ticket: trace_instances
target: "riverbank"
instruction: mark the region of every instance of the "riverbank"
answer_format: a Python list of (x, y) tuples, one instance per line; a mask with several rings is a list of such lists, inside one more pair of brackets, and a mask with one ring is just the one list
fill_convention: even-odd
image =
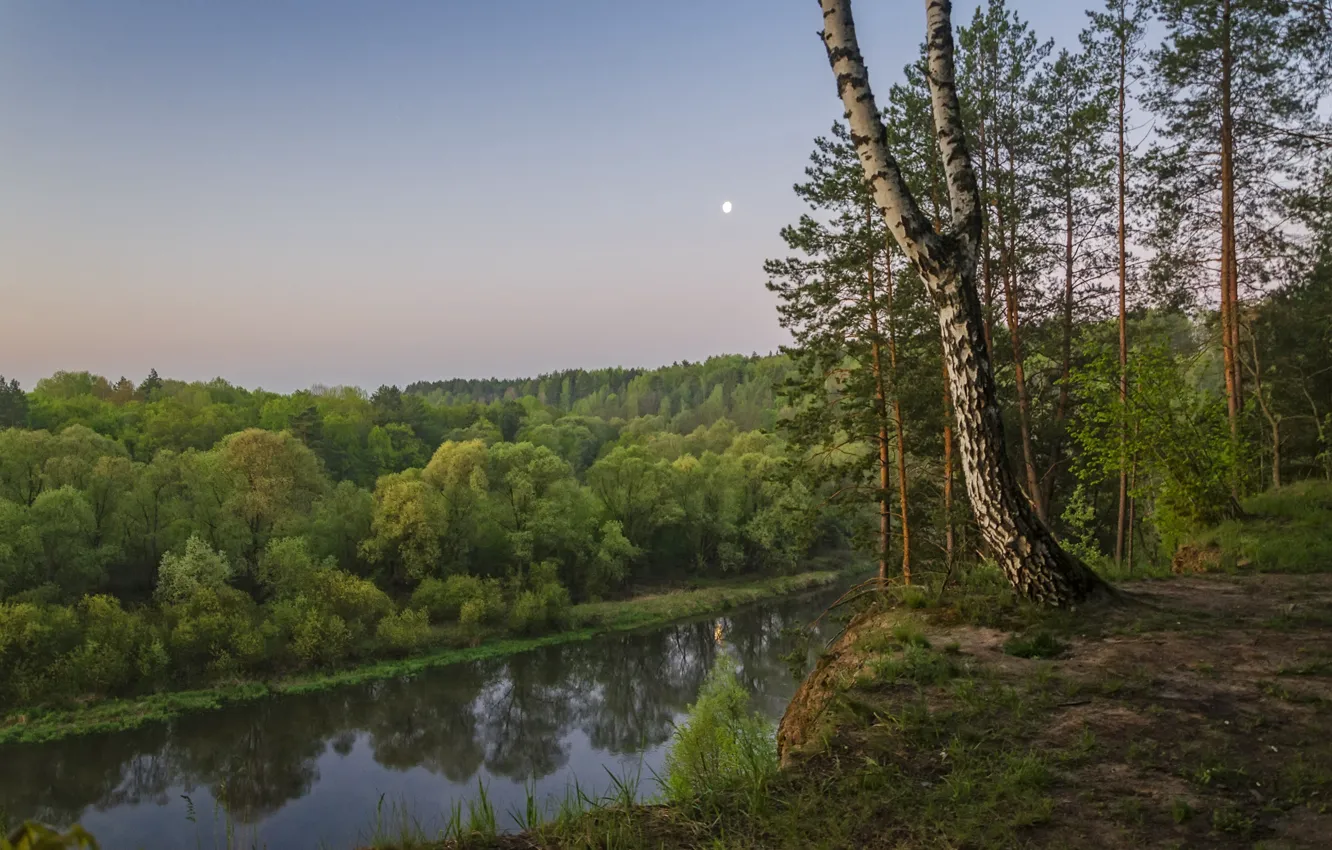
[(1016, 602), (991, 575), (977, 574), (937, 604), (915, 594), (872, 601), (860, 610), (793, 699), (777, 733), (783, 769), (761, 788), (721, 788), (692, 800), (647, 806), (610, 798), (555, 817), (519, 836), (495, 835), (483, 817), (457, 822), (449, 839), (376, 842), (379, 848), (658, 848), (899, 847), (1040, 848), (1092, 847), (1104, 850), (1180, 847), (1286, 850), (1324, 847), (1332, 826), (1332, 486), (1308, 483), (1245, 501), (1249, 515), (1196, 535), (1172, 565), (1119, 585), (1123, 598), (1070, 611), (1047, 611)]
[(14, 710), (0, 721), (0, 744), (50, 741), (82, 734), (119, 731), (171, 719), (186, 713), (211, 710), (230, 704), (284, 694), (308, 693), (380, 679), (393, 678), (451, 664), (505, 656), (549, 645), (585, 640), (610, 632), (634, 630), (716, 613), (781, 596), (811, 591), (834, 584), (847, 576), (846, 571), (822, 570), (745, 582), (720, 584), (648, 594), (621, 601), (582, 604), (571, 609), (569, 629), (532, 639), (495, 636), (476, 645), (452, 646), (404, 659), (381, 661), (325, 673), (258, 682), (233, 682), (210, 688), (154, 694), (139, 698), (100, 701), (69, 709)]

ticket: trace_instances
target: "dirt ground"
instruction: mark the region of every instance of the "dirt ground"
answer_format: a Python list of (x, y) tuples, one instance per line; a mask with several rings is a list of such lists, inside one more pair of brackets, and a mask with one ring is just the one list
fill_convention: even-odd
[[(1049, 659), (1015, 657), (1004, 650), (1012, 631), (964, 626), (925, 630), (934, 647), (947, 643), (950, 656), (991, 680), (1031, 693), (1054, 682), (1058, 693), (1017, 712), (1038, 715), (1010, 722), (1020, 748), (1049, 757), (1053, 777), (1042, 791), (1049, 799), (1048, 815), (1012, 834), (1013, 845), (1064, 848), (1330, 848), (1332, 837), (1332, 575), (1201, 576), (1125, 584), (1125, 603), (1091, 612), (1060, 633), (1061, 651)], [(844, 700), (890, 702), (905, 690), (868, 682), (875, 663), (872, 635), (901, 612), (885, 612), (856, 624), (815, 679), (823, 682), (797, 697), (781, 733), (787, 758), (829, 740), (826, 709), (840, 690)], [(949, 705), (950, 692), (942, 686), (925, 688), (933, 712)], [(857, 748), (855, 733), (847, 733), (839, 746)]]

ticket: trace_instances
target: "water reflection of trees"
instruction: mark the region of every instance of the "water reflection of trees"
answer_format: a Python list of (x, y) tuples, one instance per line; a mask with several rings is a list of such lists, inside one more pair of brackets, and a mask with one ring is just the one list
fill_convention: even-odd
[(717, 625), (721, 625), (721, 643), (740, 660), (742, 678), (768, 713), (779, 712), (795, 687), (782, 656), (790, 647), (786, 627), (807, 623), (817, 604), (796, 602), (635, 634), (620, 634), (585, 643), (546, 647), (499, 661), (449, 667), (408, 678), (255, 702), (183, 718), (170, 725), (52, 743), (1, 748), (0, 809), (13, 817), (36, 817), (50, 822), (71, 823), (88, 805), (104, 809), (143, 803), (164, 804), (175, 794), (204, 786), (239, 822), (254, 823), (310, 792), (319, 779), (320, 758), (327, 754), (347, 756), (363, 738), (378, 764), (393, 771), (422, 767), (455, 784), (469, 784), (482, 765), (492, 774), (520, 781), (550, 775), (569, 761), (574, 731), (581, 731), (593, 749), (619, 755), (659, 745), (670, 737), (673, 721), (693, 699), (719, 651)]
[(12, 819), (32, 818), (51, 823), (70, 823), (89, 805), (99, 804), (107, 807), (140, 802), (164, 802), (167, 791), (175, 781), (175, 772), (162, 756), (168, 737), (165, 727), (130, 731), (106, 738), (95, 747), (87, 747), (87, 742), (75, 739), (44, 745), (18, 745), (0, 748), (0, 812)]
[(384, 767), (399, 770), (423, 767), (456, 783), (465, 783), (473, 777), (483, 762), (485, 753), (477, 734), (479, 722), (477, 711), (478, 696), (489, 681), (499, 677), (502, 666), (492, 663), (483, 665), (461, 665), (433, 675), (379, 682), (364, 702), (349, 713), (348, 722), (367, 731), (375, 760)]

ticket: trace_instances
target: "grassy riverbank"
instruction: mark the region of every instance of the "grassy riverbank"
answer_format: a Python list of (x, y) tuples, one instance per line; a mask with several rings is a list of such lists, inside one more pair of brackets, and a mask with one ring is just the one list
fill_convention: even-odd
[(845, 576), (843, 572), (827, 570), (741, 582), (720, 583), (643, 595), (622, 601), (577, 605), (571, 610), (568, 630), (533, 638), (515, 638), (496, 634), (476, 645), (460, 645), (468, 639), (460, 632), (441, 630), (439, 643), (444, 645), (426, 654), (311, 675), (261, 682), (233, 682), (206, 689), (154, 694), (135, 699), (107, 700), (70, 708), (15, 710), (0, 720), (0, 744), (48, 741), (75, 735), (122, 730), (169, 719), (185, 713), (216, 709), (228, 704), (287, 693), (306, 693), (379, 679), (395, 677), (450, 664), (508, 655), (548, 645), (584, 640), (603, 633), (651, 627), (831, 585)]
[(1248, 515), (1197, 535), (1173, 568), (1119, 584), (1124, 598), (1071, 612), (1045, 611), (1015, 601), (993, 577), (980, 572), (939, 601), (914, 593), (864, 606), (794, 698), (780, 729), (784, 768), (760, 788), (724, 787), (664, 804), (636, 805), (624, 794), (558, 812), (520, 836), (495, 835), (492, 816), (455, 817), (445, 838), (408, 837), (374, 843), (380, 848), (747, 848), (1101, 848), (1105, 850), (1192, 847), (1279, 850), (1324, 847), (1332, 822), (1332, 486), (1309, 483), (1247, 501)]

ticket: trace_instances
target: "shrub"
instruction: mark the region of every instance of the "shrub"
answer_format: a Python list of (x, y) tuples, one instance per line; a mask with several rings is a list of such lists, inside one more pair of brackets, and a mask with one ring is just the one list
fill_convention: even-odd
[(141, 615), (123, 610), (118, 600), (107, 595), (85, 596), (77, 608), (82, 630), (82, 644), (61, 660), (58, 670), (78, 692), (102, 695), (122, 690), (144, 678), (154, 678), (165, 671), (166, 663), (164, 647)]
[(377, 633), (379, 640), (389, 647), (399, 652), (408, 653), (420, 648), (429, 642), (432, 634), (428, 614), (424, 610), (408, 608), (383, 618), (378, 624)]
[(729, 656), (719, 655), (695, 703), (691, 706), (684, 724), (677, 728), (666, 761), (665, 793), (673, 801), (683, 803), (707, 803), (721, 793), (740, 792), (752, 806), (758, 806), (778, 766), (773, 725), (761, 715), (750, 710), (750, 696), (738, 680), (735, 663)]
[(558, 580), (558, 566), (553, 562), (541, 562), (532, 565), (527, 575), (526, 588), (518, 591), (509, 614), (509, 626), (515, 633), (528, 635), (539, 634), (563, 626), (567, 621), (571, 603), (569, 592)]
[(482, 596), (486, 593), (484, 579), (464, 574), (451, 575), (445, 580), (429, 578), (423, 580), (411, 596), (411, 607), (426, 611), (433, 622), (442, 622), (459, 619), (462, 608), (467, 602)]
[(310, 552), (308, 540), (301, 537), (286, 537), (271, 539), (258, 559), (258, 581), (276, 597), (290, 597), (309, 590), (317, 571), (334, 567), (332, 558), (321, 564)]
[(529, 635), (538, 634), (546, 630), (547, 626), (544, 608), (536, 593), (530, 590), (521, 592), (515, 600), (509, 612), (509, 628), (517, 634)]
[[(476, 593), (461, 604), (458, 613), (458, 619), (461, 625), (472, 631), (484, 626), (493, 625), (504, 619), (505, 607), (502, 587), (499, 581), (494, 579), (479, 579)], [(450, 578), (467, 578), (455, 576)]]
[(68, 683), (63, 680), (57, 669), (59, 659), (75, 649), (80, 644), (81, 630), (74, 609), (62, 606), (25, 603), (0, 603), (0, 703), (29, 704), (69, 693)]
[(295, 625), (291, 638), (291, 649), (297, 658), (307, 664), (321, 663), (332, 664), (345, 659), (351, 650), (352, 635), (347, 623), (337, 614), (317, 609), (309, 609)]
[(233, 570), (223, 554), (213, 551), (198, 535), (191, 535), (182, 554), (167, 553), (162, 557), (155, 594), (156, 599), (163, 604), (182, 603), (201, 591), (214, 591), (224, 587)]
[(224, 587), (216, 590), (198, 590), (185, 602), (167, 607), (164, 612), (167, 623), (167, 650), (177, 675), (183, 677), (205, 675), (217, 677), (233, 676), (261, 660), (264, 655), (263, 634), (255, 622), (255, 606), (247, 594)]
[(312, 574), (309, 589), (303, 596), (314, 607), (336, 614), (349, 628), (353, 637), (358, 638), (372, 633), (375, 626), (382, 618), (392, 612), (393, 605), (386, 593), (370, 581), (336, 569), (320, 569)]
[(621, 522), (607, 521), (601, 526), (601, 537), (583, 580), (583, 594), (588, 598), (596, 599), (620, 587), (628, 573), (629, 563), (642, 553), (624, 536)]

